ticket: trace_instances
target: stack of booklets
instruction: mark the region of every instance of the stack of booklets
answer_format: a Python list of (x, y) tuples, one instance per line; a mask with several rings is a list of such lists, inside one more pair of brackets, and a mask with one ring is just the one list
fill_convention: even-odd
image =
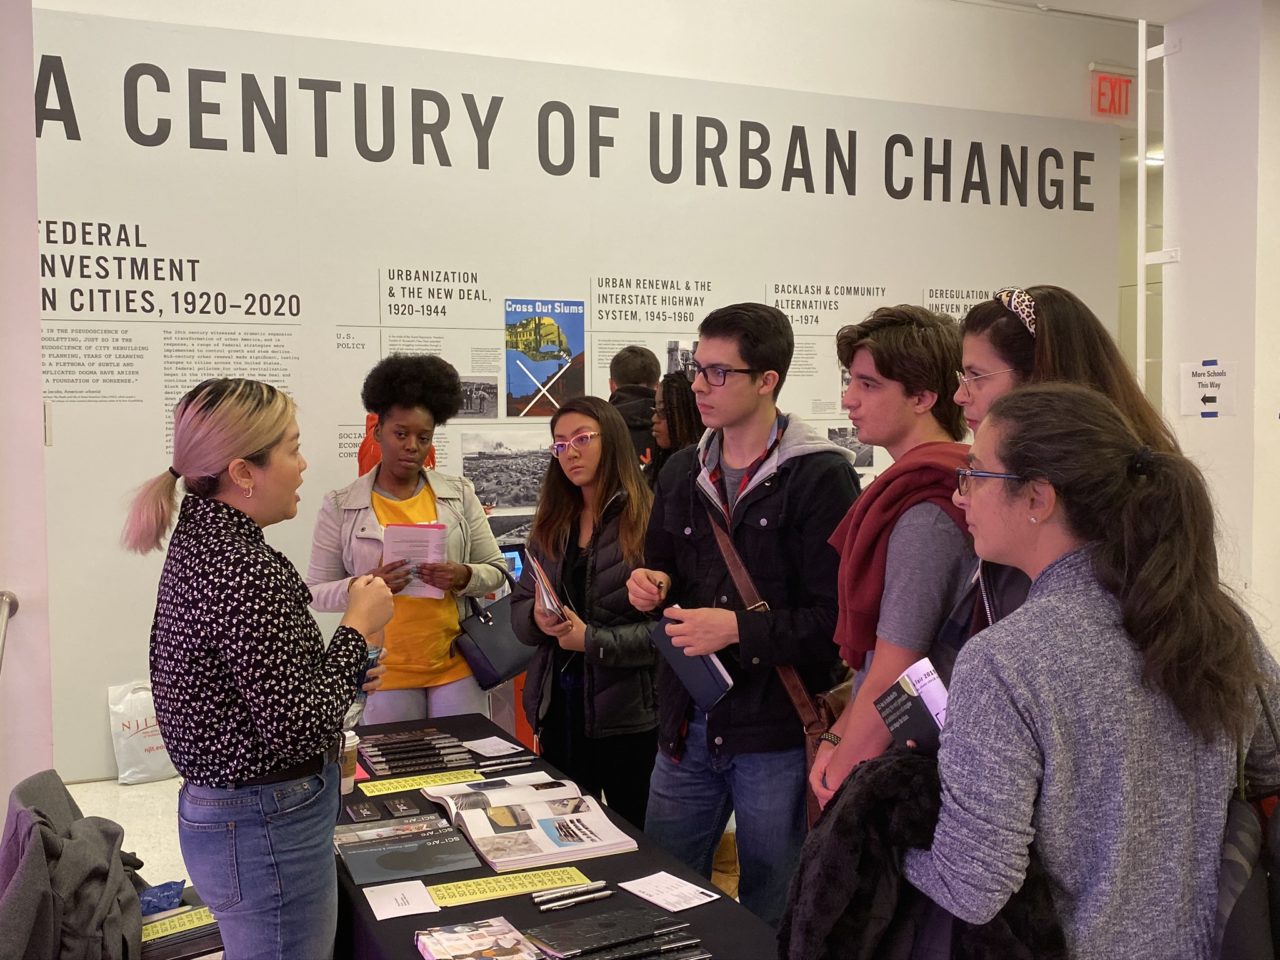
[(415, 944), (424, 960), (473, 960), (477, 958), (500, 957), (506, 960), (544, 960), (543, 955), (517, 930), (504, 918), (498, 917), (486, 920), (435, 927), (415, 932)]
[(463, 836), (437, 814), (401, 818), (392, 822), (343, 824), (335, 827), (334, 846), (355, 884), (378, 883), (477, 867), (479, 862)]
[(575, 916), (525, 929), (524, 934), (548, 959), (579, 958), (583, 960), (647, 960), (660, 957), (664, 960), (707, 960), (712, 956), (702, 948), (698, 937), (687, 932), (689, 923), (664, 914), (650, 907), (635, 905), (587, 916)]
[(208, 908), (202, 905), (183, 905), (172, 910), (146, 917), (142, 927), (141, 960), (204, 960), (222, 956), (223, 946), (216, 921)]
[(362, 762), (369, 771), (378, 776), (397, 776), (464, 768), (474, 766), (474, 759), (468, 749), (454, 736), (441, 733), (432, 727), (394, 733), (362, 735), (358, 749)]
[(637, 843), (613, 824), (596, 800), (584, 796), (572, 781), (554, 779), (544, 771), (499, 779), (421, 788), (424, 795), (446, 808), (450, 821), (466, 835), (484, 860), (497, 871), (523, 869), (637, 850)]

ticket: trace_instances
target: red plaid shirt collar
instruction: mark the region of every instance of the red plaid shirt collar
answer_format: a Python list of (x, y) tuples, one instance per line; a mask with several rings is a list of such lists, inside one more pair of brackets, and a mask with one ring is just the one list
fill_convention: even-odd
[[(730, 514), (729, 500), (724, 481), (724, 475), (720, 460), (721, 447), (723, 438), (722, 431), (717, 430), (707, 444), (702, 456), (702, 462), (711, 484), (719, 495), (720, 505), (726, 516)], [(734, 501), (749, 487), (756, 473), (777, 447), (781, 440), (786, 428), (786, 418), (779, 414), (772, 428), (764, 451), (747, 468), (742, 475)]]

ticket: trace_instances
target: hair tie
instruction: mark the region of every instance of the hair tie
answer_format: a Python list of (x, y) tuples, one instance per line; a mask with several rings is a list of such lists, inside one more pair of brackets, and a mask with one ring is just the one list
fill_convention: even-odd
[(1153, 452), (1151, 448), (1144, 445), (1133, 454), (1130, 460), (1129, 471), (1132, 476), (1137, 477), (1149, 475), (1153, 461)]
[(172, 465), (168, 467), (168, 472), (176, 479), (181, 479), (181, 475)]
[(1009, 311), (1019, 318), (1030, 334), (1035, 338), (1037, 325), (1036, 304), (1031, 295), (1021, 288), (1007, 287), (996, 292), (992, 298), (998, 301)]

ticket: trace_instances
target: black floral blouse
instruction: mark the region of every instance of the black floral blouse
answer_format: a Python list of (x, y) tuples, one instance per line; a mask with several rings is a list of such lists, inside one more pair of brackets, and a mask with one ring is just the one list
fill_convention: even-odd
[(336, 740), (345, 711), (353, 700), (366, 644), (358, 630), (339, 626), (327, 648), (309, 610), (310, 592), (289, 559), (266, 543), (261, 528), (246, 515), (221, 501), (186, 495), (169, 545), (160, 581), (150, 644), (150, 671), (158, 724), (174, 766), (191, 783), (206, 786), (232, 786), (312, 759)]

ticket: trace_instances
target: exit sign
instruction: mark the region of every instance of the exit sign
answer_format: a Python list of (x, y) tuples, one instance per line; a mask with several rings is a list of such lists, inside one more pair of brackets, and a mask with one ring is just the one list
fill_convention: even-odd
[(1091, 111), (1094, 115), (1121, 118), (1129, 118), (1131, 109), (1131, 92), (1133, 77), (1124, 75), (1095, 71), (1091, 73)]

